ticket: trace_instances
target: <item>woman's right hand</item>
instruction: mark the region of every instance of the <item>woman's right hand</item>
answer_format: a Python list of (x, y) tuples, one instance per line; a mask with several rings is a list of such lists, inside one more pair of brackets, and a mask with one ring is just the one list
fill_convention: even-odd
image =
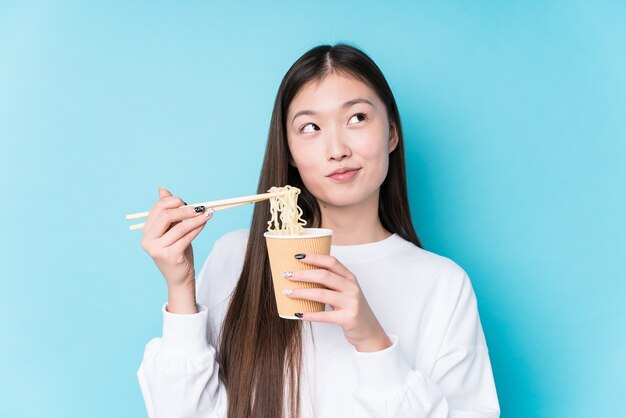
[(150, 210), (148, 217), (143, 228), (142, 248), (150, 255), (165, 278), (168, 288), (168, 300), (167, 311), (175, 313), (197, 313), (195, 302), (195, 275), (193, 251), (191, 243), (204, 227), (210, 216), (205, 216), (202, 210), (196, 212), (194, 207), (179, 207), (186, 205), (179, 197), (173, 196), (167, 189), (160, 187), (159, 192), (159, 199)]

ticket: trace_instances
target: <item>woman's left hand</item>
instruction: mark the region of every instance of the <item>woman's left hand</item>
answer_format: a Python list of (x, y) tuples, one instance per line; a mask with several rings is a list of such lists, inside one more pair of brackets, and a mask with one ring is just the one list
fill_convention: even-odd
[(357, 351), (364, 352), (380, 351), (391, 346), (391, 342), (368, 304), (355, 276), (333, 256), (317, 254), (307, 254), (299, 261), (321, 268), (313, 270), (298, 270), (286, 273), (286, 277), (290, 280), (318, 283), (329, 289), (289, 289), (283, 292), (291, 298), (317, 301), (330, 305), (333, 310), (329, 311), (303, 313), (300, 319), (315, 322), (332, 323), (340, 325), (348, 342), (354, 346)]

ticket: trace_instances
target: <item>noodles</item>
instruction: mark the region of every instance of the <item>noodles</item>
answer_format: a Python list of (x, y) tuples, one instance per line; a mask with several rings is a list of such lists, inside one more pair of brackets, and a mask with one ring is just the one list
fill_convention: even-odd
[[(297, 204), (297, 199), (300, 192), (298, 188), (287, 185), (283, 187), (272, 187), (267, 191), (271, 193), (277, 193), (275, 197), (270, 198), (270, 210), (271, 218), (268, 224), (268, 232), (277, 235), (301, 235), (305, 232), (303, 226), (307, 223), (301, 218), (303, 213), (302, 209)], [(280, 217), (278, 214), (280, 211)]]

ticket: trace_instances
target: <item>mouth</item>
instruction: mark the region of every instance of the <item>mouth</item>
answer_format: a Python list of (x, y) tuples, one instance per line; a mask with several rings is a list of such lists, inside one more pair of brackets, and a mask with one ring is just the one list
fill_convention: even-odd
[(343, 167), (336, 170), (326, 176), (334, 181), (340, 183), (344, 183), (349, 181), (356, 176), (360, 168)]

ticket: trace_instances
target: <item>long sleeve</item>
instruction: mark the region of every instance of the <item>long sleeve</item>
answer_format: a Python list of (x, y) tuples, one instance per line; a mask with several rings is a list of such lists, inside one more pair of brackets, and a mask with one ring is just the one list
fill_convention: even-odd
[(176, 314), (168, 312), (165, 305), (162, 309), (163, 319), (163, 328), (162, 337), (152, 339), (145, 347), (143, 360), (137, 374), (149, 417), (154, 418), (200, 417), (207, 418), (219, 418), (227, 416), (227, 393), (219, 378), (219, 366), (216, 360), (216, 348), (219, 344), (218, 336), (228, 297), (235, 285), (241, 269), (247, 234), (243, 231), (236, 231), (225, 235), (216, 241), (196, 278), (196, 287), (198, 314)]
[(397, 336), (391, 336), (392, 346), (383, 351), (372, 353), (354, 353), (359, 377), (359, 386), (353, 397), (353, 416), (359, 417), (482, 418), (498, 418), (500, 413), (488, 352), (478, 314), (475, 296), (468, 278), (464, 276), (462, 281), (456, 302), (454, 306), (442, 341), (427, 342), (426, 344), (440, 344), (437, 357), (429, 374), (413, 369), (400, 348), (402, 343)]
[(190, 315), (169, 313), (163, 306), (163, 334), (161, 338), (154, 338), (146, 345), (143, 361), (137, 373), (149, 418), (197, 417), (226, 417), (227, 403), (226, 392), (218, 377), (219, 367), (215, 359), (216, 349), (209, 344), (206, 337), (207, 321), (207, 308), (198, 304), (199, 313)]

